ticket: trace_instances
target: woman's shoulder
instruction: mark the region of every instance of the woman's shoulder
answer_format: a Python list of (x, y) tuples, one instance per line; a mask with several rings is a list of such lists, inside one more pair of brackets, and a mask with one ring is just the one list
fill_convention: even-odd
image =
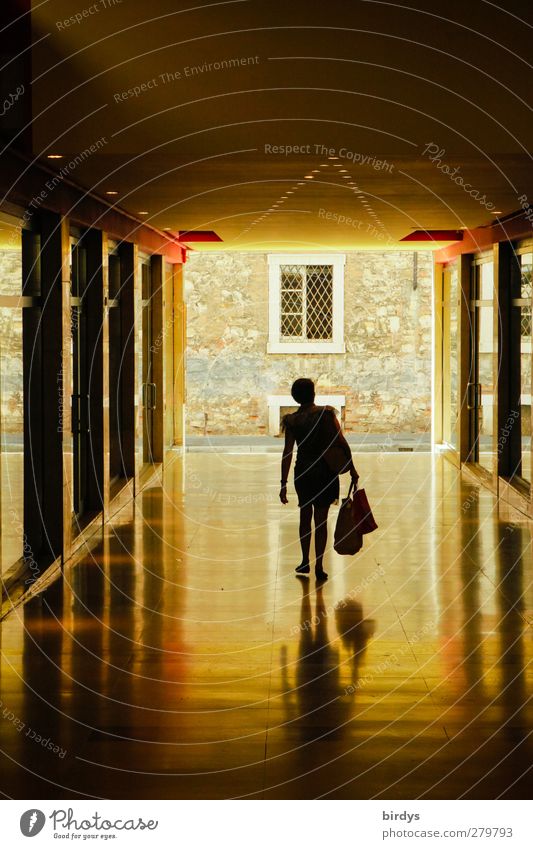
[(328, 405), (324, 405), (322, 408), (323, 411), (329, 414), (333, 414), (335, 416), (339, 415), (338, 414), (338, 410), (332, 406)]
[(287, 429), (291, 429), (294, 425), (294, 421), (295, 413), (288, 413), (283, 415), (281, 419), (281, 428), (282, 432), (286, 431)]

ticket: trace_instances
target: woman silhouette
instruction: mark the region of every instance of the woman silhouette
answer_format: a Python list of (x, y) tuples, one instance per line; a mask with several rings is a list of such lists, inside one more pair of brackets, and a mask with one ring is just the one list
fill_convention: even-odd
[(324, 581), (328, 577), (323, 568), (323, 558), (327, 540), (327, 519), (330, 505), (339, 499), (339, 476), (329, 467), (325, 454), (333, 443), (344, 452), (346, 459), (345, 470), (350, 472), (353, 481), (357, 485), (358, 475), (354, 466), (350, 448), (342, 433), (334, 408), (315, 406), (315, 388), (312, 379), (300, 378), (293, 383), (291, 390), (292, 397), (300, 406), (296, 412), (283, 417), (282, 429), (285, 433), (285, 442), (282, 460), (280, 500), (284, 504), (288, 503), (287, 492), (287, 482), (295, 441), (298, 447), (294, 476), (294, 481), (300, 508), (300, 520), (299, 529), (302, 554), (302, 562), (295, 570), (298, 575), (308, 575), (310, 570), (309, 557), (311, 537), (311, 524), (314, 515), (315, 535), (315, 573), (317, 581)]

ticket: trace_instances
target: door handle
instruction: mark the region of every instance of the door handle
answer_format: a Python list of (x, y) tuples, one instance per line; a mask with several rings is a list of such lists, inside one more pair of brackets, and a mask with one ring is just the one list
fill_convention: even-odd
[(467, 383), (467, 409), (472, 410), (477, 408), (482, 409), (482, 384), (478, 383)]
[(90, 424), (89, 426), (90, 416), (89, 412), (90, 408), (90, 398), (89, 394), (82, 396), (85, 400), (85, 417), (82, 429), (82, 432), (90, 433)]
[[(71, 396), (71, 400), (72, 404), (71, 409), (71, 432), (73, 435), (77, 435), (90, 432), (89, 421), (89, 395), (76, 394)], [(85, 411), (82, 406), (83, 401), (85, 405)]]
[(155, 383), (152, 382), (142, 383), (142, 406), (151, 411), (156, 409), (157, 391), (157, 387)]
[(71, 396), (71, 432), (74, 436), (79, 433), (79, 400), (80, 396), (76, 394)]

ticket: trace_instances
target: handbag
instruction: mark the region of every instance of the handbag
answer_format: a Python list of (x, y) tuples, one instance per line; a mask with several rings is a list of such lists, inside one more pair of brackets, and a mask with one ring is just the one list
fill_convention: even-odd
[(361, 531), (358, 527), (354, 517), (353, 502), (351, 496), (351, 492), (354, 485), (352, 481), (346, 498), (343, 498), (336, 522), (334, 537), (334, 549), (338, 554), (347, 555), (351, 555), (355, 554), (362, 548), (363, 542), (363, 537)]
[(349, 471), (351, 464), (351, 454), (346, 453), (345, 445), (340, 443), (338, 439), (339, 435), (338, 431), (326, 425), (326, 428), (331, 430), (329, 443), (327, 448), (322, 452), (322, 456), (331, 472), (336, 475), (345, 473)]
[(357, 489), (354, 494), (352, 505), (353, 516), (356, 526), (362, 535), (370, 533), (378, 528), (378, 526), (373, 515), (364, 489)]

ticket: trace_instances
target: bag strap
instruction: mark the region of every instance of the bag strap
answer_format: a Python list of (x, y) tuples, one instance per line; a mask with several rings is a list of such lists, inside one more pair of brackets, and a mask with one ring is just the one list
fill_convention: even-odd
[(357, 486), (352, 479), (350, 484), (347, 496), (348, 500), (350, 498), (352, 494), (352, 490), (355, 492), (357, 488)]

